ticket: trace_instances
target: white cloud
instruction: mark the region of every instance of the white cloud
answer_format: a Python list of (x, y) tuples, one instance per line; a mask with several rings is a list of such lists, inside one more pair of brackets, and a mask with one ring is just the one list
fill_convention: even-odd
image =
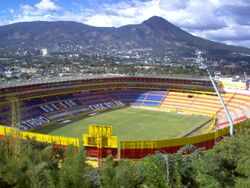
[(8, 9), (9, 13), (14, 14), (15, 10), (13, 9), (9, 9), (11, 8)]
[(235, 41), (227, 40), (223, 42), (229, 45), (242, 46), (249, 47), (250, 49), (250, 40), (239, 41)]
[[(198, 0), (197, 1), (189, 0), (185, 1), (181, 0), (155, 0), (143, 2), (134, 0), (133, 3), (127, 2), (116, 3), (110, 4), (104, 4), (98, 8), (98, 14), (88, 18), (88, 24), (99, 26), (103, 23), (103, 26), (120, 26), (126, 24), (130, 21), (130, 23), (139, 23), (150, 17), (155, 15), (163, 17), (173, 23), (185, 28), (194, 29), (202, 29), (204, 28), (209, 29), (220, 28), (225, 26), (224, 21), (216, 16), (213, 11), (218, 4), (216, 0), (209, 0), (213, 2), (207, 4), (204, 10), (204, 1)], [(108, 17), (108, 24), (106, 20), (102, 21), (99, 19), (94, 19), (97, 17), (102, 17), (103, 20), (105, 16)], [(117, 18), (121, 18), (118, 23)]]
[(104, 14), (100, 14), (96, 15), (89, 17), (85, 23), (86, 24), (96, 26), (104, 27), (108, 27), (114, 25), (120, 26), (125, 24), (129, 24), (133, 23), (134, 20), (131, 18), (127, 17), (111, 16)]
[(135, 0), (131, 2), (124, 2), (109, 4), (104, 4), (98, 7), (98, 10), (96, 10), (96, 14), (89, 17), (88, 18), (86, 23), (91, 25), (100, 26), (117, 26), (115, 27), (121, 26), (127, 24), (137, 24), (142, 22), (150, 17), (155, 15), (162, 16), (162, 12), (159, 8), (159, 2), (158, 0), (143, 2), (136, 0)]
[(41, 0), (39, 3), (35, 4), (35, 6), (38, 10), (45, 11), (56, 11), (60, 9), (60, 7), (56, 5), (53, 1), (49, 0)]
[(53, 1), (49, 0), (41, 0), (40, 2), (32, 6), (30, 5), (22, 5), (20, 6), (20, 10), (17, 12), (13, 13), (14, 17), (14, 19), (9, 22), (11, 23), (15, 22), (34, 21), (54, 21), (58, 20), (59, 16), (59, 14), (61, 10), (60, 6), (56, 5)]
[(227, 27), (216, 30), (211, 30), (195, 31), (192, 33), (198, 36), (200, 36), (204, 38), (211, 39), (219, 41), (239, 41), (250, 40), (250, 35), (249, 30), (250, 32), (250, 26), (245, 26), (234, 24), (236, 25), (231, 25)]
[(23, 14), (26, 14), (33, 11), (34, 9), (32, 6), (28, 5), (21, 5), (21, 10)]

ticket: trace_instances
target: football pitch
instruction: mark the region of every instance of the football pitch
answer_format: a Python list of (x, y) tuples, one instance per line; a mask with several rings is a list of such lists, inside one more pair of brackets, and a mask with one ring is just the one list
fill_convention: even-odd
[(159, 139), (163, 139), (180, 137), (189, 132), (193, 130), (208, 120), (210, 118), (203, 116), (195, 115), (179, 114), (172, 112), (167, 112), (157, 111), (142, 109), (133, 108), (129, 107), (103, 113), (97, 114), (93, 116), (85, 118), (81, 120), (77, 121), (64, 125), (52, 125), (35, 130), (34, 132), (43, 133), (53, 135), (73, 137), (82, 138), (82, 134), (88, 133), (88, 125), (113, 126), (113, 135), (118, 136), (118, 140), (140, 140)]

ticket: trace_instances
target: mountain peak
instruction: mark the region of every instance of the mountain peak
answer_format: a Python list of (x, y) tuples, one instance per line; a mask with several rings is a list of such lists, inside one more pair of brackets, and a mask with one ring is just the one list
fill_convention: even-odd
[(161, 17), (157, 16), (153, 16), (143, 22), (143, 24), (161, 24), (166, 23), (170, 24), (167, 20)]
[(156, 33), (158, 34), (156, 35), (162, 35), (162, 37), (170, 39), (170, 38), (174, 39), (172, 38), (178, 39), (185, 40), (191, 37), (191, 35), (183, 30), (174, 25), (163, 18), (158, 16), (154, 16), (150, 18), (142, 23), (142, 25), (146, 26), (148, 28), (152, 31)]
[(169, 22), (165, 19), (161, 17), (157, 16), (152, 16), (154, 17), (151, 17), (143, 22), (142, 21), (142, 25), (144, 25), (158, 32), (159, 30), (164, 31), (168, 31), (175, 32), (180, 31), (180, 28), (177, 28), (176, 26)]

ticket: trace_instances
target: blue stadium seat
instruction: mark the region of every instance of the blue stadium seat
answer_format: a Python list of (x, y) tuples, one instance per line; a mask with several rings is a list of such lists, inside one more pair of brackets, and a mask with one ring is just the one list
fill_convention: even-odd
[(161, 96), (157, 95), (159, 96), (155, 95), (148, 95), (145, 100), (149, 100), (158, 101), (162, 101), (164, 98), (164, 96)]
[(160, 104), (160, 102), (154, 102), (150, 101), (152, 102), (147, 101), (145, 102), (143, 102), (143, 106), (159, 106)]
[(64, 100), (70, 99), (74, 97), (70, 95), (59, 95), (59, 97), (58, 95), (59, 99)]

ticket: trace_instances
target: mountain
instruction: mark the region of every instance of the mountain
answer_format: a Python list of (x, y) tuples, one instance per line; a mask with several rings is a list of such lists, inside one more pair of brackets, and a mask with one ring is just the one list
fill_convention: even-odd
[(163, 18), (154, 16), (145, 21), (140, 24), (132, 25), (126, 25), (118, 28), (112, 27), (95, 27), (80, 23), (63, 21), (49, 22), (40, 21), (17, 23), (0, 27), (0, 47), (9, 48), (43, 48), (41, 47), (63, 49), (71, 48), (83, 51), (89, 49), (91, 49), (93, 53), (97, 51), (109, 52), (113, 50), (126, 50), (138, 48), (150, 48), (154, 53), (163, 54), (167, 51), (171, 51), (177, 55), (184, 55), (182, 56), (193, 54), (196, 49), (200, 49), (205, 50), (214, 55), (226, 55), (234, 53), (250, 53), (250, 49), (242, 47), (231, 46), (207, 40), (194, 36), (172, 24)]

